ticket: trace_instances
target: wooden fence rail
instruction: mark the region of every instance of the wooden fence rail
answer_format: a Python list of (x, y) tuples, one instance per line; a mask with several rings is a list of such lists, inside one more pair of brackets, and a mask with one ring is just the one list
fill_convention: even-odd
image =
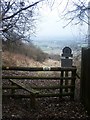
[[(4, 66), (2, 67), (3, 75), (2, 77), (3, 81), (7, 79), (8, 80), (13, 84), (9, 86), (4, 86), (1, 88), (9, 90), (10, 88), (11, 90), (11, 94), (3, 94), (4, 98), (6, 95), (7, 97), (11, 96), (16, 98), (23, 97), (30, 98), (31, 100), (31, 107), (35, 107), (35, 100), (36, 98), (45, 97), (57, 97), (70, 96), (71, 99), (74, 99), (75, 86), (76, 72), (76, 67), (65, 68), (63, 67), (50, 67), (52, 68), (48, 67), (45, 68), (41, 67), (31, 67), (33, 68), (29, 67), (6, 67)], [(58, 76), (57, 76), (51, 77), (53, 76), (44, 77), (46, 76), (39, 77), (41, 76), (30, 76), (30, 73), (29, 76), (24, 75), (22, 76), (18, 75), (14, 75), (13, 73), (9, 75), (5, 75), (4, 72), (6, 71), (17, 71), (15, 72), (20, 71), (37, 72), (44, 71), (42, 72), (48, 71), (49, 74), (49, 71), (52, 71), (60, 73), (58, 78)], [(33, 80), (37, 81), (38, 79), (38, 81), (43, 80), (41, 81), (45, 80), (43, 81), (49, 80), (53, 81), (53, 79), (55, 84), (55, 81), (59, 81), (58, 85), (53, 84), (53, 85), (44, 86), (40, 85), (34, 86), (30, 83), (31, 84), (28, 88), (25, 84), (22, 84), (18, 82), (20, 80)], [(17, 94), (16, 96), (15, 92), (15, 88), (17, 90), (22, 89), (26, 91), (28, 91), (29, 94), (24, 94), (20, 95), (22, 94)], [(54, 90), (52, 91), (56, 90), (57, 88), (59, 92), (55, 93), (57, 92), (50, 93), (49, 90)], [(49, 92), (47, 93), (43, 92), (42, 94), (41, 90), (44, 90), (45, 89)]]
[(76, 67), (16, 67), (12, 66), (10, 67), (4, 66), (3, 65), (2, 70), (12, 70), (16, 71), (14, 70), (18, 71), (16, 70), (21, 71), (34, 71), (32, 72), (37, 71), (75, 71), (76, 69)]

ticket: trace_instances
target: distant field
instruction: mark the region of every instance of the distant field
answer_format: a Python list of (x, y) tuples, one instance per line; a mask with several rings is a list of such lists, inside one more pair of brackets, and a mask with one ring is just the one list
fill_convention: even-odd
[(82, 42), (81, 44), (81, 41), (69, 40), (45, 40), (47, 41), (43, 40), (33, 40), (32, 42), (37, 46), (41, 48), (44, 52), (52, 54), (59, 54), (60, 56), (62, 49), (66, 46), (72, 47), (70, 48), (75, 51), (77, 47), (77, 49), (81, 48), (78, 46), (81, 46)]

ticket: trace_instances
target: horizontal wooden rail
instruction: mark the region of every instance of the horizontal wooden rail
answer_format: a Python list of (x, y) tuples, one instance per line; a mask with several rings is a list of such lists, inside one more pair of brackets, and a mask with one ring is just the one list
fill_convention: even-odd
[(21, 89), (21, 87), (20, 86), (16, 86), (12, 85), (14, 86), (2, 86), (2, 89)]
[(39, 90), (40, 89), (58, 89), (63, 88), (61, 89), (70, 88), (76, 87), (73, 85), (65, 85), (61, 86), (58, 85), (54, 86), (36, 86), (35, 88), (35, 86), (31, 88)]
[[(62, 88), (63, 89), (68, 88), (72, 88), (76, 86), (74, 85), (65, 85), (63, 86), (58, 85), (54, 86), (33, 86), (30, 88), (38, 90), (43, 89), (58, 89)], [(4, 86), (1, 88), (6, 89), (21, 89), (21, 87), (17, 86)]]
[(66, 96), (70, 96), (74, 94), (71, 92), (69, 93), (63, 93), (59, 94), (61, 93), (57, 93), (53, 94), (55, 93), (47, 94), (39, 94), (36, 96), (37, 98), (46, 97), (57, 97)]
[[(71, 93), (65, 93), (59, 94), (61, 93), (53, 94), (38, 94), (34, 97), (36, 98), (49, 97), (56, 97), (67, 96), (71, 96), (75, 93), (69, 92)], [(5, 96), (8, 97), (23, 98), (30, 98), (30, 95), (25, 95), (27, 94), (23, 95), (24, 94), (20, 95), (22, 94), (13, 94), (15, 95), (9, 94), (8, 95), (6, 94), (2, 96), (5, 97)]]
[(64, 80), (69, 79), (73, 79), (75, 77), (43, 77), (31, 76), (2, 76), (2, 79), (25, 79), (38, 80), (45, 80), (43, 79), (48, 80), (55, 80), (66, 79)]
[(12, 70), (25, 71), (33, 71), (31, 72), (38, 71), (71, 71), (76, 70), (76, 67), (67, 67), (69, 68), (61, 67), (15, 67), (11, 66), (13, 67), (4, 66), (3, 65), (2, 70)]

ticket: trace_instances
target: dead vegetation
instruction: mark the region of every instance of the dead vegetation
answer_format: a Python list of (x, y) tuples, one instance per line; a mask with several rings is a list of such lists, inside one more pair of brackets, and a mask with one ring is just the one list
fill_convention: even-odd
[(27, 56), (23, 55), (16, 53), (18, 54), (14, 53), (11, 53), (7, 51), (3, 51), (5, 52), (2, 52), (2, 64), (6, 66), (16, 66), (31, 67), (37, 67), (42, 66), (40, 67), (44, 66), (42, 67), (46, 66), (50, 66), (48, 67), (53, 66), (60, 66), (60, 61), (49, 59), (47, 59), (42, 62), (36, 61), (33, 59)]
[(31, 59), (34, 59), (36, 61), (43, 62), (46, 58), (47, 60), (47, 54), (42, 51), (41, 49), (32, 44), (32, 42), (31, 42), (27, 44), (28, 43), (23, 43), (23, 42), (19, 40), (13, 41), (7, 40), (5, 41), (3, 40), (2, 44), (3, 48), (2, 46), (3, 51), (7, 51), (12, 54), (12, 53), (16, 54), (25, 55), (23, 56), (27, 57)]

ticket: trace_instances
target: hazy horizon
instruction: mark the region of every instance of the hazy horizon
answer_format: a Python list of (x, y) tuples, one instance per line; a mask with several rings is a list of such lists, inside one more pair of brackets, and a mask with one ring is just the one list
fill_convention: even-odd
[(71, 40), (73, 39), (69, 40), (71, 39), (67, 40), (68, 39), (61, 40), (63, 39), (59, 40), (61, 39), (55, 40), (56, 39), (51, 40), (53, 39), (46, 40), (42, 39), (44, 40), (36, 40), (38, 39), (32, 41), (32, 43), (36, 46), (42, 49), (44, 52), (52, 54), (60, 54), (62, 49), (66, 46), (67, 46), (74, 50), (77, 48), (78, 49), (80, 49), (82, 45), (84, 42), (84, 40), (80, 41), (79, 39), (75, 40), (77, 39)]

